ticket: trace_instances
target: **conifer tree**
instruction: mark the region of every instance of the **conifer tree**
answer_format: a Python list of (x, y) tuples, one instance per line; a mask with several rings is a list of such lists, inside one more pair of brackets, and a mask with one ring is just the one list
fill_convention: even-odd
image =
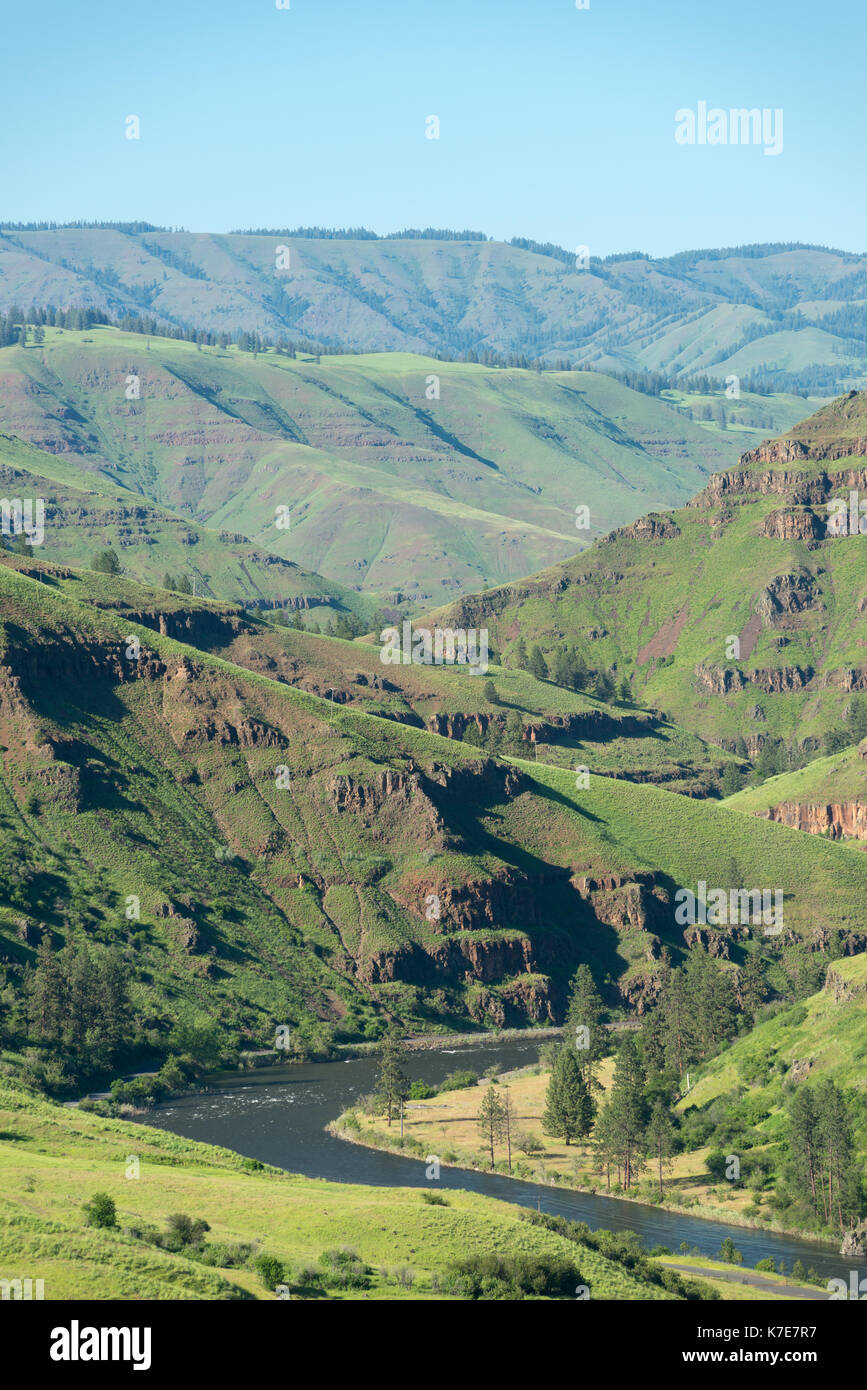
[(593, 1115), (593, 1105), (579, 1066), (575, 1049), (567, 1044), (560, 1047), (555, 1059), (547, 1091), (542, 1121), (543, 1132), (552, 1136), (564, 1139), (567, 1146), (574, 1140), (586, 1137), (590, 1133)]
[(495, 1143), (503, 1137), (505, 1126), (505, 1118), (503, 1112), (503, 1107), (494, 1085), (490, 1084), (485, 1092), (477, 1116), (477, 1123), (479, 1131), (489, 1149), (491, 1170), (495, 1165)]

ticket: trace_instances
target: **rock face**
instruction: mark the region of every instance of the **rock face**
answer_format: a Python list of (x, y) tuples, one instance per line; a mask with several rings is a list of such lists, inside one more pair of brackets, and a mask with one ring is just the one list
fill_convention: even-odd
[(635, 522), (628, 526), (621, 528), (609, 534), (605, 539), (609, 541), (618, 538), (628, 538), (644, 541), (655, 541), (676, 538), (681, 534), (680, 529), (671, 518), (654, 513), (651, 513), (640, 518)]
[(827, 535), (825, 521), (809, 509), (797, 510), (792, 508), (774, 510), (767, 515), (759, 531), (760, 535), (767, 538), (785, 541), (801, 541), (812, 547)]
[(794, 802), (785, 802), (757, 814), (780, 824), (814, 834), (827, 834), (833, 839), (867, 840), (867, 804), (857, 800), (847, 802), (822, 805), (803, 804)]
[(837, 1004), (847, 1003), (867, 994), (867, 985), (850, 981), (842, 977), (832, 964), (828, 969), (824, 988), (830, 993)]
[(756, 606), (756, 613), (769, 626), (784, 626), (787, 618), (809, 609), (816, 610), (824, 607), (816, 592), (815, 576), (807, 572), (779, 574), (763, 589)]

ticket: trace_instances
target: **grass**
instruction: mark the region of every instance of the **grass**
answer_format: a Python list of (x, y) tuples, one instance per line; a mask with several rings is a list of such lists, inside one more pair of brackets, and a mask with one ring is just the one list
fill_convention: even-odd
[[(14, 674), (0, 728), (5, 751), (0, 806), (4, 833), (36, 875), (26, 897), (15, 896), (12, 867), (0, 901), (0, 930), (14, 971), (34, 955), (17, 934), (22, 913), (63, 938), (71, 903), (91, 939), (124, 947), (141, 1008), (161, 1035), (173, 1019), (205, 1012), (245, 1046), (269, 1046), (276, 1025), (314, 1017), (333, 1021), (340, 1040), (364, 1039), (390, 1014), (415, 1031), (490, 1028), (551, 1021), (567, 979), (581, 958), (615, 982), (614, 1002), (631, 1007), (654, 973), (649, 943), (668, 944), (677, 959), (685, 947), (671, 910), (673, 890), (707, 880), (783, 888), (787, 927), (808, 934), (818, 911), (829, 928), (859, 929), (867, 864), (858, 852), (659, 788), (596, 776), (580, 791), (571, 772), (521, 760), (494, 765), (465, 743), (335, 703), (155, 631), (132, 616), (155, 618), (159, 595), (144, 612), (138, 595), (118, 584), (119, 610), (107, 607), (106, 582), (86, 576), (47, 585), (0, 565), (0, 659)], [(205, 605), (197, 609), (233, 633), (231, 610)], [(140, 637), (144, 659), (136, 666), (122, 656), (132, 632)], [(123, 914), (130, 893), (139, 897), (141, 918), (133, 933)], [(193, 922), (198, 945), (185, 948), (176, 918)], [(442, 919), (429, 922), (424, 907), (432, 893), (440, 898)], [(277, 765), (291, 769), (288, 789), (275, 785)]]
[[(226, 1150), (189, 1141), (161, 1131), (54, 1105), (0, 1080), (1, 1276), (44, 1278), (46, 1299), (236, 1298), (241, 1293), (260, 1299), (274, 1298), (249, 1269), (209, 1269), (186, 1257), (158, 1250), (119, 1232), (84, 1228), (80, 1207), (96, 1191), (106, 1191), (116, 1202), (120, 1228), (142, 1222), (163, 1227), (168, 1215), (178, 1210), (210, 1222), (209, 1242), (250, 1242), (295, 1269), (317, 1261), (323, 1250), (350, 1245), (376, 1270), (371, 1298), (438, 1297), (430, 1282), (454, 1261), (476, 1252), (574, 1257), (593, 1298), (666, 1298), (665, 1294), (594, 1253), (523, 1221), (509, 1205), (462, 1191), (449, 1191), (446, 1206), (428, 1206), (416, 1189), (371, 1188), (306, 1179), (270, 1169), (254, 1172), (248, 1162)], [(412, 1293), (386, 1280), (385, 1272), (409, 1266), (416, 1274)], [(140, 1158), (140, 1178), (126, 1178), (130, 1154)]]
[[(159, 582), (158, 566), (184, 565), (213, 593), (228, 599), (297, 593), (295, 581), (312, 582), (264, 558), (281, 557), (315, 576), (328, 575), (342, 596), (358, 589), (398, 608), (413, 608), (529, 573), (574, 553), (589, 537), (575, 528), (576, 504), (590, 507), (592, 534), (600, 535), (645, 509), (682, 503), (703, 484), (709, 471), (733, 464), (742, 445), (677, 417), (667, 405), (592, 372), (553, 374), (441, 362), (408, 353), (326, 358), (321, 364), (275, 355), (224, 350), (102, 328), (82, 333), (47, 328), (43, 347), (0, 351), (0, 373), (9, 407), (0, 406), (0, 426), (50, 451), (44, 467), (30, 460), (29, 471), (53, 478), (53, 457), (62, 453), (66, 494), (59, 495), (43, 549), (48, 558), (80, 564), (82, 549), (108, 530), (110, 509), (137, 507), (134, 525), (123, 525), (124, 559), (134, 576)], [(141, 376), (141, 399), (127, 402), (123, 383), (132, 371)], [(441, 382), (440, 399), (428, 400), (425, 385), (432, 371)], [(216, 542), (220, 532), (249, 539), (250, 546)], [(291, 525), (276, 525), (277, 507), (290, 508)], [(33, 387), (50, 372), (51, 396)]]

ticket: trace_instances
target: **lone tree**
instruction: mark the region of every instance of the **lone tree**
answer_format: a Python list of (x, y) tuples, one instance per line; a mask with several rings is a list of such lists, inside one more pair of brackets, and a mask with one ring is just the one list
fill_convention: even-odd
[(388, 1125), (390, 1128), (395, 1110), (399, 1111), (401, 1104), (406, 1098), (409, 1092), (409, 1083), (401, 1065), (405, 1055), (405, 1049), (396, 1033), (390, 1031), (383, 1040), (380, 1051), (380, 1066), (377, 1089), (385, 1104)]
[(496, 1141), (500, 1140), (503, 1136), (505, 1128), (505, 1119), (503, 1106), (495, 1087), (491, 1083), (484, 1096), (477, 1117), (478, 1128), (489, 1148), (491, 1169), (495, 1166), (494, 1146)]
[(574, 1049), (567, 1044), (558, 1050), (546, 1095), (545, 1107), (542, 1118), (542, 1127), (545, 1134), (564, 1139), (568, 1147), (571, 1141), (589, 1136), (593, 1117), (593, 1104)]
[(502, 1128), (507, 1150), (508, 1175), (512, 1175), (512, 1135), (516, 1126), (517, 1114), (514, 1102), (507, 1086), (503, 1091), (501, 1102), (503, 1122)]
[(658, 1165), (659, 1200), (663, 1198), (663, 1167), (670, 1167), (675, 1145), (675, 1133), (669, 1111), (662, 1099), (657, 1099), (653, 1108), (647, 1130), (648, 1150)]

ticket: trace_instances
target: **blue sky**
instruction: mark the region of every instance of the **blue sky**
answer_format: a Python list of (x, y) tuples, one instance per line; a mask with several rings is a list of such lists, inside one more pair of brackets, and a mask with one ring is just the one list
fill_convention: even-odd
[[(225, 231), (234, 226), (365, 225), (380, 233), (409, 226), (470, 227), (504, 239), (518, 234), (599, 254), (637, 249), (655, 253), (756, 241), (801, 240), (865, 251), (867, 112), (863, 67), (867, 26), (863, 5), (835, 0), (734, 0), (716, 5), (688, 0), (591, 0), (587, 11), (566, 0), (301, 0), (280, 11), (273, 0), (144, 0), (126, 5), (99, 0), (41, 0), (4, 19), (4, 78), (0, 92), (2, 220), (142, 219), (204, 231)], [(701, 102), (720, 107), (783, 108), (783, 151), (776, 157), (750, 146), (677, 145), (674, 112)], [(141, 139), (125, 139), (126, 116), (140, 117)], [(440, 140), (424, 138), (429, 115), (440, 118)]]

